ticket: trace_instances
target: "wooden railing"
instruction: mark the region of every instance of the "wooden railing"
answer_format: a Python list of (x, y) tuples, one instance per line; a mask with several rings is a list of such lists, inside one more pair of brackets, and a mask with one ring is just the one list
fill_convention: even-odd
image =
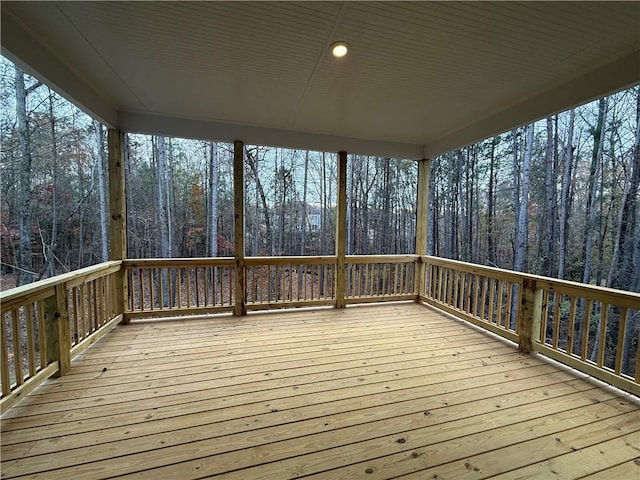
[(248, 310), (257, 310), (311, 306), (330, 305), (334, 303), (335, 295), (335, 271), (336, 257), (332, 256), (311, 257), (305, 256), (292, 256), (288, 257), (245, 257), (246, 277), (246, 305)]
[(122, 263), (126, 273), (128, 288), (127, 310), (126, 314), (127, 318), (192, 314), (206, 314), (230, 311), (233, 307), (235, 296), (235, 264), (233, 258), (190, 258), (186, 259), (148, 259), (126, 260)]
[(424, 265), (424, 289), (418, 297), (422, 300), (494, 333), (519, 343), (521, 349), (526, 352), (535, 351), (640, 396), (640, 294), (594, 286), (427, 256), (421, 256)]
[(515, 272), (492, 268), (434, 257), (423, 256), (422, 260), (425, 264), (425, 291), (421, 293), (422, 300), (494, 333), (516, 342), (518, 341), (518, 294), (522, 284), (522, 277)]
[(411, 300), (416, 299), (415, 272), (415, 267), (418, 257), (414, 255), (387, 255), (383, 256), (347, 256), (345, 262), (345, 303), (360, 303), (386, 301)]
[(1, 394), (0, 411), (4, 411), (50, 376), (65, 374), (69, 368), (71, 359), (88, 347), (122, 319), (122, 304), (117, 300), (122, 296), (117, 290), (117, 278), (120, 274), (121, 262), (113, 261), (104, 263), (16, 288), (0, 293), (1, 314), (0, 331), (0, 344), (1, 360), (0, 364)]
[[(233, 258), (127, 260), (105, 263), (0, 293), (2, 322), (0, 335), (2, 412), (48, 377), (67, 373), (71, 359), (121, 320), (143, 317), (193, 315), (232, 311), (240, 294), (248, 310), (257, 310), (338, 304), (336, 273), (339, 265), (335, 256), (317, 257), (248, 257), (243, 260), (244, 292), (236, 292), (236, 264)], [(391, 256), (346, 256), (344, 263), (344, 303), (363, 303), (379, 301), (416, 300), (427, 303), (519, 344), (523, 352), (537, 352), (640, 396), (640, 362), (639, 358), (640, 294), (608, 289), (427, 256), (396, 255)]]

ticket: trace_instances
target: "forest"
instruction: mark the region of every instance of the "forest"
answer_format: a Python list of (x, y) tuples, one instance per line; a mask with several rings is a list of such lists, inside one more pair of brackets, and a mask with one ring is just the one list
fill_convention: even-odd
[[(428, 230), (429, 253), (438, 256), (626, 290), (640, 292), (640, 87), (634, 87), (432, 159)], [(0, 64), (1, 103), (1, 242), (2, 290), (101, 262), (108, 257), (108, 189), (105, 127), (3, 58)], [(125, 137), (128, 249), (129, 258), (230, 256), (234, 253), (233, 216), (232, 145), (221, 142), (130, 134)], [(335, 249), (336, 154), (251, 145), (245, 147), (245, 255), (332, 255)], [(347, 254), (413, 253), (415, 244), (417, 164), (414, 160), (348, 155)]]

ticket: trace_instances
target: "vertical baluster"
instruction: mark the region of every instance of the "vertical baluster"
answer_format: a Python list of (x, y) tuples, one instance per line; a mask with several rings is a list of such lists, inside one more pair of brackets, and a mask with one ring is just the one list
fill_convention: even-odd
[(375, 264), (371, 264), (371, 295), (376, 297), (379, 293), (379, 284), (380, 272), (381, 264), (377, 263), (373, 263)]
[(293, 266), (292, 264), (287, 266), (289, 266), (289, 273), (288, 277), (289, 285), (288, 293), (289, 297), (289, 301), (293, 301), (293, 289), (292, 291), (293, 283)]
[(164, 271), (167, 270), (163, 267), (159, 267), (157, 270), (158, 274), (158, 290), (157, 294), (158, 302), (158, 308), (163, 311), (165, 303), (167, 299), (163, 297), (165, 296), (165, 287), (164, 282), (165, 284), (164, 276), (165, 278)]
[(175, 268), (171, 267), (167, 267), (167, 296), (168, 296), (166, 304), (169, 309), (176, 307), (174, 304), (175, 300), (173, 295), (175, 287), (173, 279), (174, 277)]
[(310, 299), (313, 300), (315, 299), (314, 294), (314, 288), (316, 276), (316, 274), (318, 270), (318, 265), (310, 265), (310, 273), (311, 277), (310, 288)]
[(614, 370), (617, 375), (621, 375), (622, 364), (624, 353), (625, 344), (626, 336), (626, 330), (627, 316), (628, 310), (625, 306), (620, 309), (620, 319), (618, 329), (618, 337), (616, 347), (616, 353)]
[[(601, 317), (600, 322), (601, 328), (599, 333), (598, 342), (598, 346), (597, 363), (598, 367), (602, 368), (604, 363), (604, 359), (606, 344), (606, 336), (608, 315), (609, 305), (604, 302), (601, 306)], [(637, 377), (638, 371), (636, 371), (636, 381), (638, 381)]]
[(267, 276), (266, 274), (267, 285), (267, 289), (265, 293), (265, 301), (270, 301), (271, 299), (272, 286), (271, 284), (272, 276), (271, 272), (272, 266), (268, 265), (266, 268)]
[(37, 304), (37, 317), (39, 337), (39, 342), (40, 364), (40, 368), (45, 368), (48, 363), (48, 355), (46, 338), (45, 331), (45, 315), (44, 311), (45, 309), (43, 300), (39, 300)]
[(13, 354), (15, 379), (16, 385), (21, 385), (23, 382), (22, 361), (21, 342), (21, 335), (19, 323), (19, 308), (13, 308), (11, 313), (12, 323), (13, 352)]
[(81, 333), (80, 328), (80, 321), (81, 323), (79, 308), (79, 300), (78, 296), (79, 286), (77, 286), (72, 288), (72, 300), (71, 304), (73, 307), (73, 325), (74, 331), (72, 337), (72, 342), (75, 337), (76, 344), (84, 338)]
[(155, 302), (156, 294), (155, 289), (154, 276), (157, 276), (157, 268), (151, 268), (147, 269), (148, 277), (149, 299), (150, 305), (150, 310), (155, 310)]
[(362, 282), (361, 273), (361, 265), (357, 264), (352, 264), (351, 267), (353, 272), (354, 278), (354, 285), (352, 291), (352, 297), (359, 297), (361, 294), (361, 286)]
[(483, 277), (481, 282), (482, 286), (479, 298), (481, 302), (480, 309), (480, 315), (479, 315), (482, 320), (485, 320), (485, 314), (487, 305), (488, 289), (489, 277)]
[(571, 300), (569, 318), (568, 336), (567, 343), (567, 352), (570, 356), (573, 351), (573, 341), (575, 325), (576, 307), (576, 297), (571, 296)]
[(544, 345), (546, 344), (546, 333), (548, 321), (549, 293), (548, 289), (543, 291), (542, 307), (541, 330), (540, 342)]
[(102, 278), (98, 278), (92, 281), (94, 285), (96, 296), (96, 319), (95, 330), (98, 330), (102, 324), (103, 312), (103, 305)]
[(143, 287), (144, 278), (144, 274), (142, 268), (138, 268), (138, 284), (139, 292), (140, 310), (143, 311), (145, 310), (144, 285)]
[(197, 267), (194, 268), (195, 284), (195, 293), (196, 307), (199, 307), (201, 303), (200, 300), (200, 291), (199, 270), (201, 270)]
[(429, 264), (430, 274), (430, 282), (428, 287), (425, 293), (429, 298), (436, 299), (436, 294), (438, 286), (437, 278), (438, 278), (439, 267), (435, 265)]
[(182, 308), (183, 306), (182, 294), (183, 274), (183, 267), (176, 267), (176, 281), (177, 285), (175, 286), (176, 290), (177, 298), (176, 303), (178, 308)]
[(504, 286), (505, 282), (502, 280), (498, 280), (498, 291), (496, 309), (496, 318), (495, 323), (499, 326), (503, 326), (503, 308), (504, 304), (503, 300), (504, 294)]
[(560, 322), (560, 311), (562, 299), (563, 295), (555, 291), (554, 296), (555, 303), (554, 316), (554, 322), (553, 341), (552, 345), (554, 349), (558, 349), (559, 340)]
[(589, 299), (585, 299), (585, 307), (582, 325), (581, 328), (582, 332), (581, 353), (580, 351), (581, 361), (586, 359), (588, 343), (589, 333), (589, 326), (591, 314), (592, 303)]
[(308, 270), (308, 266), (306, 264), (303, 273), (303, 299), (305, 300), (309, 299), (307, 297), (307, 287), (308, 273), (307, 275)]
[(26, 307), (26, 316), (27, 338), (27, 344), (28, 366), (29, 376), (31, 377), (36, 374), (35, 351), (35, 338), (33, 324), (34, 319), (33, 310), (33, 303), (29, 303)]
[(496, 280), (492, 278), (489, 278), (490, 285), (489, 302), (489, 308), (487, 321), (490, 323), (498, 323), (494, 322), (494, 318), (495, 302), (494, 304), (495, 296), (495, 292)]
[(223, 274), (228, 277), (229, 277), (229, 268), (227, 267), (223, 267), (225, 268), (220, 268), (218, 272), (219, 288), (219, 294), (220, 304), (223, 305), (225, 304), (223, 294)]
[(92, 294), (93, 310), (93, 320), (91, 332), (95, 332), (99, 327), (99, 294), (96, 281), (90, 281)]
[[(505, 306), (504, 317), (504, 326), (506, 329), (510, 329), (510, 321), (511, 313), (513, 310), (512, 306), (514, 285), (510, 282), (505, 282), (507, 289), (507, 298)], [(518, 327), (516, 323), (516, 332)], [(520, 291), (520, 295), (522, 295), (522, 291)]]
[(478, 302), (480, 285), (481, 281), (481, 277), (479, 274), (475, 274), (474, 290), (473, 295), (473, 301), (472, 299), (473, 307), (471, 313), (473, 316), (478, 317)]
[(136, 309), (135, 302), (135, 286), (133, 273), (131, 268), (127, 268), (126, 273), (128, 280), (129, 290), (130, 294), (128, 300), (128, 307), (129, 311), (133, 311)]
[(0, 375), (3, 396), (10, 394), (11, 390), (8, 356), (8, 351), (7, 344), (8, 340), (7, 336), (6, 319), (6, 313), (3, 312), (0, 321), (0, 366), (1, 370)]
[(186, 266), (186, 307), (190, 309), (191, 303), (191, 268)]
[(362, 265), (363, 277), (363, 282), (362, 293), (361, 291), (362, 296), (366, 296), (368, 289), (368, 283), (367, 285), (368, 279), (368, 264), (364, 264)]

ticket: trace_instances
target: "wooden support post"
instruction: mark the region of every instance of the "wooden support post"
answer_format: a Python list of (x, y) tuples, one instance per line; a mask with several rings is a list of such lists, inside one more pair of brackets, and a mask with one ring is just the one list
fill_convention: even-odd
[[(108, 134), (108, 156), (110, 215), (110, 250), (109, 254), (111, 260), (125, 260), (127, 256), (127, 227), (125, 181), (124, 134), (121, 130), (109, 129)], [(126, 272), (123, 267), (117, 276), (116, 274), (114, 289), (114, 296), (111, 301), (115, 302), (113, 310), (114, 315), (123, 314), (126, 310), (128, 299), (128, 282)], [(128, 319), (123, 316), (123, 323), (128, 323)]]
[[(417, 256), (427, 255), (428, 231), (429, 192), (430, 172), (430, 159), (424, 159), (419, 161), (418, 166), (417, 199), (416, 238), (415, 250)], [(415, 268), (416, 282), (415, 280), (416, 291), (416, 301), (420, 301), (420, 296), (426, 296), (426, 283), (425, 278), (426, 270), (426, 266), (419, 257)]]
[(235, 294), (233, 315), (237, 316), (247, 315), (246, 307), (245, 270), (244, 224), (244, 142), (236, 140), (234, 144), (233, 180), (234, 182), (234, 222), (235, 264)]
[(524, 278), (521, 293), (518, 330), (520, 351), (524, 353), (533, 353), (535, 350), (535, 345), (540, 337), (540, 329), (542, 313), (543, 294), (543, 290), (536, 287), (536, 282), (532, 279)]
[(70, 351), (71, 347), (66, 284), (60, 284), (55, 286), (55, 295), (46, 299), (44, 303), (45, 317), (45, 328), (47, 359), (47, 364), (54, 362), (59, 362), (59, 367), (57, 372), (54, 376), (59, 377), (67, 373), (70, 369)]
[(336, 222), (336, 264), (335, 287), (335, 304), (336, 308), (345, 308), (345, 264), (347, 229), (346, 219), (347, 201), (347, 194), (346, 190), (347, 180), (347, 152), (341, 151), (338, 155), (338, 161), (337, 178), (338, 182)]

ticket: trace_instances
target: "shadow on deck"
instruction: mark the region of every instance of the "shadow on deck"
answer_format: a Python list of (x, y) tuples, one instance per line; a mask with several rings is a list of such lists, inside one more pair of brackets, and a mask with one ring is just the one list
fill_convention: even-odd
[(596, 478), (639, 478), (640, 410), (634, 397), (596, 383), (533, 355), (520, 355), (516, 348), (420, 304), (410, 303), (253, 314), (243, 318), (220, 316), (197, 319), (137, 321), (118, 327), (73, 361), (69, 375), (48, 381), (6, 413), (2, 420), (2, 479), (19, 478), (73, 479), (124, 478), (179, 479), (219, 478), (256, 479), (318, 478), (333, 479)]

